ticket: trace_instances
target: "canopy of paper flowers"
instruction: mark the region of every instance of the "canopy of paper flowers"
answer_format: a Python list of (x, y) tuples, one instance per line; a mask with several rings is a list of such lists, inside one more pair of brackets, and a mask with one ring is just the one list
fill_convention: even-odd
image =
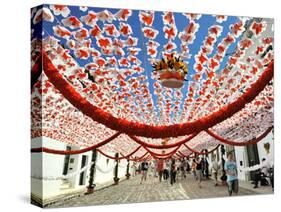
[(221, 143), (240, 146), (256, 143), (273, 130), (273, 20), (256, 18), (182, 13), (93, 8), (56, 5), (45, 5), (40, 9), (32, 9), (31, 14), (32, 19), (31, 86), (32, 123), (31, 130), (32, 138), (43, 136), (80, 147), (78, 151), (66, 151), (43, 148), (33, 149), (33, 152), (43, 151), (55, 154), (75, 154), (96, 149), (103, 154), (113, 158), (115, 152), (120, 153), (120, 157), (137, 160), (156, 158), (183, 157), (204, 154), (215, 150)]

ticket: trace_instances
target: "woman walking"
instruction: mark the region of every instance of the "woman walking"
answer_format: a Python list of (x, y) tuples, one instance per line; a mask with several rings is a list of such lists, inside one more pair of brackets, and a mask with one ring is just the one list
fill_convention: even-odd
[(135, 161), (134, 160), (131, 166), (131, 176), (134, 177), (136, 176), (137, 166), (137, 162)]
[(162, 180), (163, 173), (164, 169), (164, 163), (163, 159), (159, 159), (157, 162), (157, 169), (159, 178), (159, 182), (163, 181)]
[(197, 179), (196, 172), (196, 165), (197, 167), (196, 161), (194, 158), (192, 161), (191, 167), (191, 171), (193, 176), (195, 180)]

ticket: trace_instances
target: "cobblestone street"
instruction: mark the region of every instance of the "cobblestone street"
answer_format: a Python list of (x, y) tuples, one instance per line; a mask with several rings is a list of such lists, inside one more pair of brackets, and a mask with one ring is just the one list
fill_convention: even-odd
[[(125, 180), (119, 183), (119, 185), (113, 186), (108, 187), (104, 189), (96, 191), (90, 195), (84, 195), (71, 199), (57, 202), (47, 207), (60, 207), (81, 206), (90, 205), (113, 204), (130, 203), (147, 202), (158, 201), (179, 200), (203, 198), (220, 197), (226, 197), (228, 196), (226, 187), (221, 185), (215, 187), (212, 180), (208, 180), (202, 181), (202, 188), (198, 188), (197, 184), (190, 174), (186, 179), (179, 179), (176, 184), (172, 185), (165, 181), (159, 182), (158, 178), (152, 177), (153, 176), (148, 177), (147, 181), (140, 185), (140, 176), (137, 176), (129, 180)], [(251, 189), (241, 188), (240, 186), (238, 195), (251, 195), (260, 194), (260, 192), (257, 192)], [(268, 194), (272, 193), (271, 188), (262, 191), (263, 194)]]

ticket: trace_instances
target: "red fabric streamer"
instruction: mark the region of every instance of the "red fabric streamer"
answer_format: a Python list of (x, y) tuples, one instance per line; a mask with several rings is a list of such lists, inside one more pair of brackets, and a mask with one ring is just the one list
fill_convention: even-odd
[(54, 154), (67, 155), (79, 154), (90, 151), (106, 144), (118, 137), (121, 133), (122, 132), (118, 132), (116, 133), (107, 139), (102, 142), (101, 142), (97, 144), (83, 149), (77, 150), (57, 150), (51, 149), (44, 147), (36, 148), (32, 148), (31, 151), (33, 153), (38, 153), (42, 152)]
[(200, 131), (208, 129), (230, 117), (243, 108), (246, 104), (250, 102), (260, 93), (273, 77), (273, 66), (274, 62), (272, 61), (264, 71), (256, 82), (252, 84), (251, 88), (250, 88), (235, 101), (221, 108), (221, 109), (195, 121), (181, 124), (177, 124), (166, 126), (152, 126), (145, 124), (132, 122), (125, 119), (115, 117), (90, 103), (87, 99), (81, 96), (64, 78), (53, 64), (45, 52), (43, 52), (43, 70), (50, 81), (70, 103), (84, 114), (96, 121), (114, 130), (122, 132), (131, 135), (155, 138), (160, 138), (175, 137), (192, 134), (193, 133), (199, 133)]
[(244, 146), (252, 144), (256, 144), (257, 143), (265, 137), (272, 131), (273, 127), (272, 125), (271, 127), (270, 127), (263, 133), (257, 138), (253, 139), (249, 141), (243, 142), (238, 142), (227, 140), (218, 135), (213, 132), (212, 132), (209, 130), (205, 130), (208, 134), (221, 142), (229, 145), (238, 146)]

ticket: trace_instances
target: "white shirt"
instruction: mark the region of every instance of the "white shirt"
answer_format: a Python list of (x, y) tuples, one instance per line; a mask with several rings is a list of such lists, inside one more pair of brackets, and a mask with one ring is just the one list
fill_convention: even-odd
[(270, 162), (266, 160), (262, 162), (261, 165), (261, 172), (265, 174), (266, 175), (268, 175), (268, 172), (271, 166), (270, 167)]
[(213, 161), (212, 164), (212, 172), (215, 172), (213, 173), (218, 172), (219, 168), (219, 165), (217, 161)]
[(273, 167), (274, 163), (273, 156), (272, 158), (273, 155), (269, 153), (265, 158), (265, 161), (263, 161), (259, 164), (249, 167), (242, 168), (242, 167), (240, 168), (246, 171), (253, 171), (259, 169), (261, 169), (261, 173), (262, 172), (266, 175), (268, 174), (268, 170), (272, 167)]

